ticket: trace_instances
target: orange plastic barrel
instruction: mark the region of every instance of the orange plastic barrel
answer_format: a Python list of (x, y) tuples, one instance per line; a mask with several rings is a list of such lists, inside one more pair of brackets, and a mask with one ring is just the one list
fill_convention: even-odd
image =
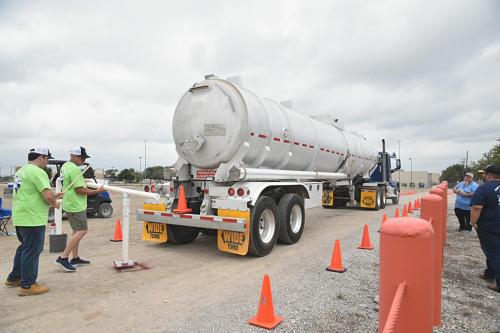
[(444, 247), (446, 244), (446, 233), (447, 227), (446, 229), (447, 218), (446, 220), (447, 214), (447, 202), (446, 200), (447, 196), (447, 192), (440, 187), (437, 187), (430, 190), (430, 194), (432, 194), (437, 195), (441, 197), (444, 203), (441, 208), (442, 214), (442, 246)]
[(442, 233), (442, 227), (443, 223), (442, 218), (442, 210), (443, 200), (440, 196), (433, 194), (425, 195), (421, 200), (421, 206), (420, 217), (425, 220), (432, 221), (432, 225), (435, 235), (434, 258), (434, 311), (433, 322), (434, 326), (441, 326), (441, 303), (442, 281), (443, 258)]
[(395, 326), (395, 332), (415, 333), (432, 332), (433, 322), (434, 248), (434, 232), (430, 223), (420, 218), (408, 217), (388, 219), (380, 228), (380, 280), (379, 313), (379, 333), (384, 329), (394, 296), (400, 282), (406, 282), (406, 286), (398, 317)]

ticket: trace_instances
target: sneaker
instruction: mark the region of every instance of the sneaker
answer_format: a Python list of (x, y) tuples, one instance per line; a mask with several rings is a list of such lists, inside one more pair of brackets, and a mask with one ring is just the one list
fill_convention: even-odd
[(45, 293), (49, 291), (49, 288), (45, 286), (40, 284), (34, 283), (28, 288), (19, 288), (18, 296), (26, 296), (39, 295)]
[(12, 280), (8, 280), (8, 278), (5, 282), (5, 285), (11, 287), (17, 287), (21, 284), (18, 283), (20, 283), (20, 279)]
[(498, 287), (496, 283), (491, 283), (493, 284), (488, 284), (487, 287), (492, 290), (498, 292), (500, 292), (500, 288)]
[(59, 256), (57, 260), (55, 262), (56, 265), (58, 265), (65, 270), (69, 272), (75, 272), (76, 268), (72, 265), (71, 265), (67, 258), (62, 258)]
[(86, 260), (79, 258), (81, 257), (71, 258), (70, 264), (74, 266), (89, 265), (90, 263), (91, 262)]

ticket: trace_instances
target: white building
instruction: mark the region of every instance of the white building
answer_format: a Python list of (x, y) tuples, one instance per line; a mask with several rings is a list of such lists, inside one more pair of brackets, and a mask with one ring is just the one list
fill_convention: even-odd
[(399, 180), (400, 176), (400, 185), (401, 189), (408, 188), (429, 188), (440, 183), (439, 179), (440, 173), (432, 173), (425, 171), (400, 171), (402, 172), (397, 171), (391, 176), (395, 180)]

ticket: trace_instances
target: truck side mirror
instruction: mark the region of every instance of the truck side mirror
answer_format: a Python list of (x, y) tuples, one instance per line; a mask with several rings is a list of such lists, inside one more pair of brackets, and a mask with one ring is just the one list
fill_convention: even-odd
[(396, 168), (399, 169), (401, 168), (401, 163), (400, 159), (396, 159)]

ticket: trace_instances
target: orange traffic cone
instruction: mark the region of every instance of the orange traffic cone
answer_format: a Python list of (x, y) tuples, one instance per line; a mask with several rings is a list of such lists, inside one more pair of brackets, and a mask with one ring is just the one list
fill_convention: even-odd
[(122, 232), (120, 223), (120, 219), (118, 219), (116, 220), (114, 236), (110, 241), (117, 242), (121, 242), (122, 240)]
[(398, 218), (399, 216), (399, 211), (397, 207), (396, 208), (394, 215), (394, 218)]
[(407, 207), (405, 203), (403, 207), (402, 217), (407, 217), (408, 215)]
[(420, 197), (419, 199), (418, 197), (417, 202), (418, 207), (420, 210), (421, 204)]
[(269, 276), (266, 274), (264, 276), (259, 303), (258, 311), (257, 315), (253, 317), (248, 321), (250, 324), (268, 329), (272, 329), (282, 322), (283, 318), (279, 316), (275, 316), (271, 289)]
[(364, 227), (362, 240), (360, 245), (358, 248), (358, 249), (362, 249), (371, 250), (375, 247), (371, 246), (369, 235), (368, 226), (369, 225), (365, 224)]
[(188, 208), (184, 189), (183, 185), (180, 185), (179, 189), (179, 193), (178, 204), (177, 208), (173, 210), (174, 213), (185, 214), (183, 213), (188, 213), (192, 211), (192, 209)]
[(333, 251), (330, 265), (325, 269), (328, 271), (342, 273), (346, 271), (347, 270), (342, 264), (342, 258), (340, 246), (340, 242), (341, 241), (337, 240), (335, 242)]
[(419, 210), (418, 203), (418, 199), (415, 199), (414, 204), (414, 208), (412, 209), (416, 210)]
[(413, 211), (411, 201), (408, 203), (408, 213), (412, 213)]

